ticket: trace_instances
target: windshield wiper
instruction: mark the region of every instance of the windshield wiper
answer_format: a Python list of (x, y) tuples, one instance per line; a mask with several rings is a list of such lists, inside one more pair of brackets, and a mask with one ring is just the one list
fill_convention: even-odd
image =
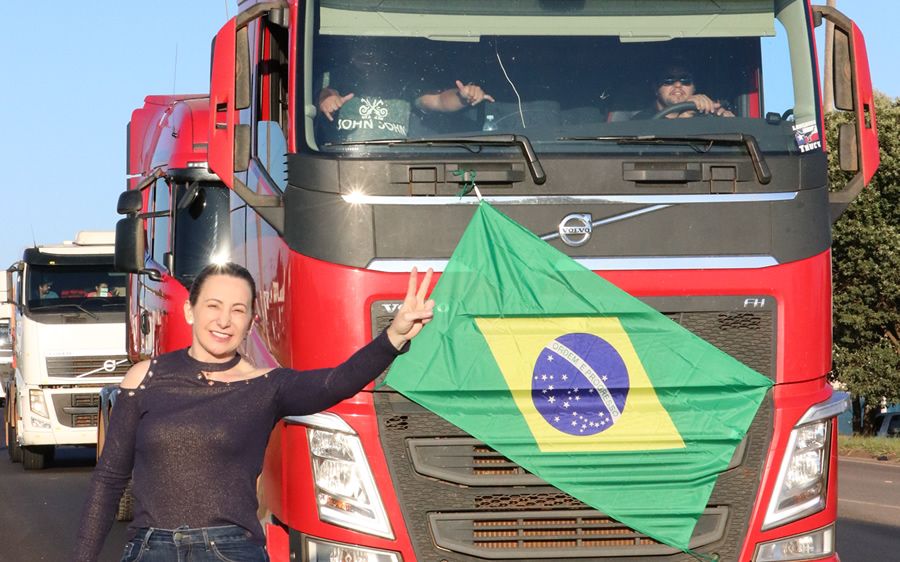
[(398, 145), (458, 145), (468, 148), (468, 145), (489, 146), (515, 146), (519, 148), (526, 162), (533, 180), (535, 184), (541, 185), (546, 182), (546, 175), (529, 139), (523, 135), (502, 134), (500, 135), (478, 135), (447, 137), (428, 137), (409, 139), (386, 139), (351, 141), (329, 144), (329, 146), (376, 145), (385, 145), (389, 146)]
[(84, 308), (80, 305), (75, 303), (59, 303), (61, 304), (44, 305), (37, 307), (31, 307), (31, 310), (37, 312), (50, 310), (59, 308), (70, 307), (74, 307), (95, 319), (99, 317), (92, 312)]
[(742, 145), (746, 147), (758, 179), (761, 184), (769, 184), (772, 179), (772, 174), (759, 147), (757, 140), (753, 135), (741, 133), (727, 133), (723, 134), (672, 136), (649, 135), (562, 137), (556, 140), (565, 141), (604, 141), (615, 142), (619, 144), (655, 144), (659, 145), (678, 144), (687, 144), (698, 150), (704, 151), (701, 145), (721, 144), (726, 145)]

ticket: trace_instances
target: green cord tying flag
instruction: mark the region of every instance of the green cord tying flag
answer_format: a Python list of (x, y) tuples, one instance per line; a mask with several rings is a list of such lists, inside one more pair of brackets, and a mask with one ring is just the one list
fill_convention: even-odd
[(687, 551), (695, 524), (705, 508), (719, 473), (726, 468), (752, 421), (772, 382), (564, 255), (482, 201), (433, 292), (436, 316), (417, 338), (409, 352), (397, 359), (388, 374), (386, 384), (477, 438), (547, 482), (638, 531), (668, 545)]

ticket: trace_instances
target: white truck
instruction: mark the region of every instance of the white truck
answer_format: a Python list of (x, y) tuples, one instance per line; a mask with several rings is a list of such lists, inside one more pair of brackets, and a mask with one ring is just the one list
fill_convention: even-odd
[(7, 282), (6, 276), (0, 275), (0, 408), (5, 404), (5, 387), (12, 372), (12, 336), (11, 331), (12, 327), (11, 323), (13, 314), (11, 305), (6, 301), (8, 297)]
[(104, 385), (119, 383), (130, 365), (125, 351), (126, 293), (126, 275), (114, 270), (114, 232), (83, 231), (78, 233), (74, 241), (25, 249), (22, 259), (11, 266), (7, 273), (10, 297), (14, 307), (13, 334), (14, 372), (5, 389), (7, 400), (4, 422), (9, 455), (13, 462), (22, 462), (26, 470), (41, 469), (52, 459), (57, 446), (95, 445), (97, 432), (99, 392)]

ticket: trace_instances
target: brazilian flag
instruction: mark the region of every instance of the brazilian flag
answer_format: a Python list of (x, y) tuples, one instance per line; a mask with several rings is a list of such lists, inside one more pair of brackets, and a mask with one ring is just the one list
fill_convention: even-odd
[(673, 547), (686, 550), (695, 524), (705, 508), (718, 475), (727, 467), (772, 382), (564, 255), (482, 201), (433, 292), (435, 317), (416, 339), (409, 352), (395, 361), (385, 383), (477, 438), (547, 482), (634, 529)]

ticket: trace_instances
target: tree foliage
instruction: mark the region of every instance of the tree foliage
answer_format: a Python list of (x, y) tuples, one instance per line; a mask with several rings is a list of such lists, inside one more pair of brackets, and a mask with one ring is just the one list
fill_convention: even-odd
[[(872, 420), (883, 400), (892, 403), (900, 402), (900, 99), (876, 94), (876, 114), (881, 162), (878, 170), (870, 184), (833, 226), (833, 278), (834, 288), (833, 315), (834, 377), (847, 387), (854, 399), (854, 427), (855, 431), (870, 432)], [(852, 115), (835, 111), (826, 119), (826, 128), (832, 147), (829, 157), (829, 178), (834, 189), (844, 186), (851, 175), (840, 170), (838, 166), (836, 144), (838, 124), (851, 121)]]

